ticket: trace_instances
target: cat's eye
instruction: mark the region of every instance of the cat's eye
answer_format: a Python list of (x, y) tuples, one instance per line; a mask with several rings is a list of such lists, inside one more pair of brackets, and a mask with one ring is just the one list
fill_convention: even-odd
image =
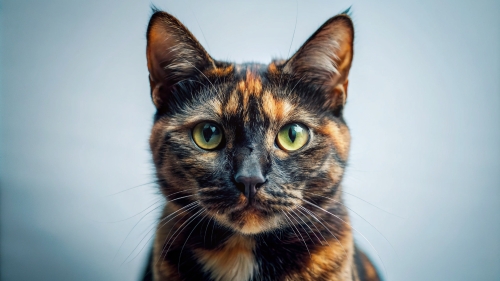
[(276, 141), (277, 145), (282, 149), (286, 151), (294, 151), (299, 149), (307, 143), (309, 139), (309, 131), (307, 127), (301, 124), (295, 123), (291, 123), (281, 128), (277, 136)]
[(223, 133), (219, 126), (212, 122), (201, 122), (194, 127), (192, 133), (192, 137), (195, 143), (201, 148), (207, 150), (212, 150), (218, 148), (222, 142), (223, 138)]

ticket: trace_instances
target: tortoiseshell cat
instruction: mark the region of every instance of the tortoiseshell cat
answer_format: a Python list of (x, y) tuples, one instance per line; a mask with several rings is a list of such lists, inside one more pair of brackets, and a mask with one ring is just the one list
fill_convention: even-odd
[(348, 76), (353, 56), (354, 29), (350, 18), (345, 12), (333, 17), (320, 27), (290, 59), (264, 65), (251, 63), (238, 65), (214, 60), (187, 29), (175, 17), (156, 9), (150, 20), (147, 32), (147, 58), (152, 99), (157, 109), (150, 139), (150, 145), (161, 191), (168, 201), (158, 225), (149, 269), (152, 280), (379, 280), (376, 270), (366, 256), (355, 247), (347, 212), (343, 204), (341, 183), (349, 152), (350, 134), (342, 115), (347, 96)]

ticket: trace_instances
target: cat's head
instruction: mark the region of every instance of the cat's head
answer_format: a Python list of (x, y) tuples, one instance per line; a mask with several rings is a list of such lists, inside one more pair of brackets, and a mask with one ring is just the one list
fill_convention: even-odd
[(353, 23), (345, 13), (330, 19), (317, 30), (292, 57), (284, 61), (275, 61), (268, 65), (254, 64), (235, 64), (214, 60), (189, 31), (174, 16), (158, 11), (152, 15), (147, 32), (147, 59), (152, 98), (157, 110), (150, 143), (157, 174), (162, 192), (170, 202), (187, 211), (197, 210), (214, 218), (218, 223), (244, 234), (254, 234), (272, 230), (293, 222), (288, 213), (304, 211), (298, 207), (312, 201), (319, 204), (338, 192), (349, 152), (350, 134), (341, 114), (347, 98), (348, 75), (353, 55)]

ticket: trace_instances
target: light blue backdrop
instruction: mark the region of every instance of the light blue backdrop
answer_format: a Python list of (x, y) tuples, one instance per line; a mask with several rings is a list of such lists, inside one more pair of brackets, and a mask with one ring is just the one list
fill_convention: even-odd
[[(292, 53), (327, 19), (351, 5), (356, 29), (355, 51), (346, 116), (353, 135), (351, 159), (345, 182), (346, 191), (364, 200), (346, 194), (347, 204), (367, 221), (352, 213), (353, 226), (371, 242), (373, 248), (357, 233), (357, 239), (385, 274), (387, 280), (499, 280), (500, 269), (500, 1), (304, 1), (154, 1), (157, 6), (172, 13), (188, 26), (216, 59), (268, 62), (274, 57), (286, 57), (290, 48)], [(1, 280), (137, 280), (149, 247), (147, 228), (153, 227), (162, 201), (153, 184), (145, 185), (113, 195), (109, 195), (154, 180), (147, 141), (154, 111), (150, 98), (145, 57), (145, 31), (150, 14), (149, 1), (1, 1), (1, 38), (0, 157), (1, 173)]]

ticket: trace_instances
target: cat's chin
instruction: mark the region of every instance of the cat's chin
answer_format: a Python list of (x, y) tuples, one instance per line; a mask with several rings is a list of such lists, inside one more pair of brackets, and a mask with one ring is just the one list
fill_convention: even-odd
[[(250, 205), (242, 209), (238, 210), (230, 215), (216, 215), (216, 218), (222, 223), (233, 230), (245, 235), (252, 235), (270, 231), (279, 227), (280, 225), (280, 216), (276, 215), (264, 215), (262, 211), (255, 207)], [(236, 217), (238, 219), (230, 219)]]
[(250, 222), (246, 223), (236, 231), (246, 235), (253, 235), (273, 230), (273, 229), (277, 228), (278, 224), (276, 223), (272, 223), (269, 221), (265, 221), (267, 222), (254, 223)]

